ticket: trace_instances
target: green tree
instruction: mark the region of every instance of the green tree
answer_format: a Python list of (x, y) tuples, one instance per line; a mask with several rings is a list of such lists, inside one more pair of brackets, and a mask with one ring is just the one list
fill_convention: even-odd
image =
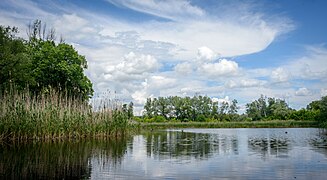
[(276, 119), (283, 120), (287, 119), (290, 114), (291, 114), (291, 110), (285, 100), (272, 98), (268, 98), (262, 95), (261, 95), (259, 99), (247, 104), (246, 107), (246, 112), (249, 117), (253, 120), (270, 119)]
[(18, 33), (18, 29), (14, 27), (13, 28), (0, 26), (0, 89), (4, 89), (10, 87), (8, 86), (13, 85), (20, 90), (24, 88), (29, 84), (31, 85), (35, 85), (35, 78), (31, 75), (32, 65), (31, 59), (27, 52), (26, 41), (20, 38), (16, 37), (17, 33)]
[(133, 108), (134, 110), (133, 106), (134, 106), (133, 102), (130, 102), (127, 109), (127, 115), (129, 119), (133, 118), (134, 114), (133, 116)]
[(152, 118), (153, 114), (153, 109), (152, 102), (151, 98), (147, 98), (146, 102), (144, 106), (145, 111), (144, 114), (146, 116), (149, 118)]
[(157, 101), (156, 108), (157, 106), (158, 114), (162, 116), (166, 119), (169, 117), (167, 116), (169, 113), (169, 108), (168, 108), (169, 106), (167, 98), (159, 97)]
[(325, 127), (327, 127), (327, 96), (325, 96), (321, 98), (320, 103), (320, 110), (319, 121), (324, 124), (322, 125)]
[(231, 114), (236, 114), (238, 110), (237, 103), (239, 102), (235, 99), (233, 100), (232, 101), (230, 107), (229, 105), (229, 109), (228, 113)]
[(270, 110), (272, 112), (271, 116), (273, 120), (274, 119), (284, 120), (288, 118), (288, 115), (291, 113), (290, 109), (291, 110), (288, 106), (288, 104), (284, 101), (285, 100), (277, 99), (274, 104), (271, 105)]
[(78, 52), (70, 45), (64, 43), (56, 45), (54, 41), (39, 41), (33, 43), (30, 47), (30, 55), (32, 59), (32, 63), (33, 75), (37, 80), (37, 86), (33, 87), (35, 91), (41, 91), (42, 89), (50, 87), (55, 89), (67, 91), (70, 96), (81, 98), (86, 100), (91, 97), (93, 93), (92, 84), (90, 80), (84, 75), (84, 71), (87, 67), (87, 63), (85, 57), (78, 54)]
[(93, 95), (92, 82), (84, 75), (84, 71), (87, 67), (87, 62), (84, 56), (78, 54), (78, 52), (70, 45), (62, 42), (58, 44), (55, 43), (55, 31), (52, 29), (46, 33), (46, 27), (37, 19), (29, 28), (28, 32), (29, 36), (28, 41), (15, 37), (18, 31), (17, 28), (13, 28), (0, 26), (0, 89), (8, 88), (8, 86), (14, 85), (19, 90), (28, 86), (31, 91), (37, 93), (41, 92), (43, 90), (47, 91), (49, 88), (53, 88), (59, 91), (66, 91), (67, 95), (87, 100)]

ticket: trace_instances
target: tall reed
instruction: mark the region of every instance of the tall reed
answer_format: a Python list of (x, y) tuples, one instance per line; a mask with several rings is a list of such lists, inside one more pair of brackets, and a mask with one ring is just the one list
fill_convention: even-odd
[(12, 90), (0, 93), (0, 140), (16, 139), (20, 140), (37, 139), (77, 138), (107, 136), (118, 135), (124, 132), (127, 126), (127, 117), (126, 113), (122, 111), (119, 104), (111, 104), (104, 107), (94, 111), (89, 103), (76, 98), (68, 97), (67, 93), (63, 93), (53, 90), (49, 90), (45, 93), (37, 95), (33, 95), (28, 90), (24, 92), (19, 92), (15, 90)]

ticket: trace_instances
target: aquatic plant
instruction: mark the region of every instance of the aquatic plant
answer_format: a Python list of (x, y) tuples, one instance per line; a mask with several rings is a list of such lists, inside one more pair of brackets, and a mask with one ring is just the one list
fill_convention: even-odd
[(96, 137), (118, 135), (122, 134), (127, 127), (128, 122), (126, 113), (121, 108), (121, 104), (116, 101), (111, 101), (101, 102), (107, 106), (103, 106), (95, 111), (89, 103), (77, 98), (67, 96), (65, 92), (60, 92), (50, 89), (49, 91), (36, 95), (27, 90), (23, 92), (19, 91), (11, 90), (0, 93), (0, 140), (11, 139), (27, 140), (30, 139), (47, 139), (70, 138)]

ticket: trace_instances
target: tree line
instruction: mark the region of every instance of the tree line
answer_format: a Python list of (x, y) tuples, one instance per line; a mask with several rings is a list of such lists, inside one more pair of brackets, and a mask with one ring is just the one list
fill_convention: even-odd
[(277, 98), (268, 97), (261, 95), (258, 99), (246, 104), (246, 111), (242, 114), (238, 114), (239, 106), (237, 105), (238, 101), (235, 99), (230, 102), (224, 101), (221, 102), (215, 101), (208, 96), (196, 95), (192, 97), (181, 97), (175, 96), (152, 98), (148, 98), (144, 106), (143, 121), (155, 122), (170, 121), (176, 120), (184, 122), (191, 121), (248, 121), (271, 120), (299, 120), (318, 121), (326, 124), (327, 118), (327, 96), (322, 97), (321, 100), (314, 101), (307, 105), (307, 107), (299, 110), (292, 109), (285, 100)]
[(208, 119), (215, 120), (230, 120), (236, 116), (238, 111), (237, 100), (234, 99), (231, 103), (225, 102), (218, 103), (217, 101), (214, 101), (208, 96), (197, 95), (192, 97), (181, 97), (175, 96), (152, 98), (148, 98), (144, 106), (144, 114), (145, 118), (155, 121), (173, 120), (188, 121), (205, 121)]
[(65, 43), (62, 39), (58, 42), (55, 41), (56, 37), (54, 29), (47, 30), (46, 25), (39, 20), (37, 20), (30, 24), (27, 31), (28, 39), (17, 37), (18, 32), (18, 28), (7, 26), (9, 27), (0, 26), (0, 91), (3, 92), (12, 87), (19, 91), (26, 89), (35, 94), (40, 94), (45, 93), (51, 89), (55, 89), (62, 92), (65, 91), (68, 96), (87, 100), (93, 95), (92, 83), (84, 73), (84, 71), (87, 67), (87, 62), (84, 56), (80, 55), (74, 48), (72, 45)]

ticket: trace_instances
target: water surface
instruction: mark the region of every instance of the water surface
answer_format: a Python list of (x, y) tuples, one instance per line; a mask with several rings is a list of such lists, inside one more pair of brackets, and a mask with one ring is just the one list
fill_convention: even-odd
[(79, 141), (48, 143), (8, 144), (0, 144), (0, 179), (16, 178), (50, 179), (66, 179), (70, 178), (81, 179), (219, 179), (327, 179), (327, 138), (326, 131), (314, 128), (301, 128), (249, 129), (176, 129), (144, 132), (133, 136), (114, 140), (90, 141)]

